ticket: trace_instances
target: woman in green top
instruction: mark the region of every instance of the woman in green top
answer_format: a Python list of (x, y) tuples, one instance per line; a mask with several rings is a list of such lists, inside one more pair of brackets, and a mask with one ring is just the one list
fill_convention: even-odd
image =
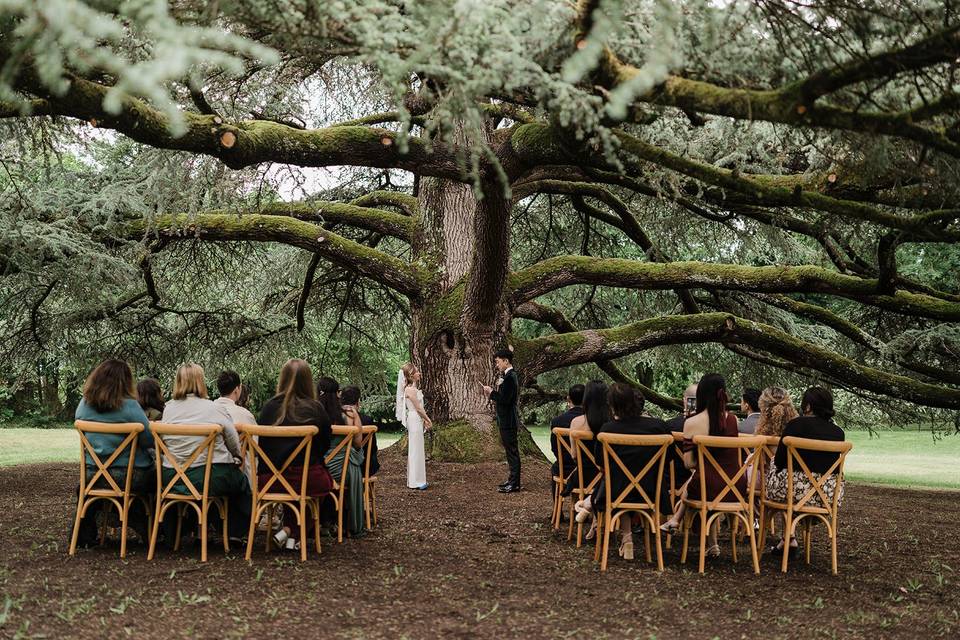
[[(346, 447), (327, 463), (327, 468), (335, 481), (341, 477), (346, 450), (349, 450), (348, 465), (344, 500), (346, 504), (347, 514), (346, 526), (351, 536), (360, 537), (365, 533), (363, 511), (363, 479), (364, 453), (361, 447), (363, 435), (359, 433), (353, 439), (352, 446)], [(330, 377), (320, 377), (317, 383), (319, 401), (323, 406), (333, 425), (361, 426), (359, 416), (353, 408), (346, 410), (342, 407), (339, 397), (339, 383)], [(334, 435), (331, 440), (331, 451), (343, 441), (343, 436)]]
[[(152, 457), (154, 442), (147, 417), (138, 403), (131, 369), (125, 361), (111, 359), (102, 363), (91, 372), (84, 383), (81, 400), (75, 412), (75, 419), (103, 423), (141, 423), (144, 427), (138, 438), (131, 481), (131, 491), (139, 493), (155, 492), (155, 482)], [(106, 461), (126, 437), (119, 434), (88, 433), (87, 438), (100, 460)], [(80, 524), (78, 544), (82, 546), (90, 546), (97, 541), (96, 509), (89, 509)], [(140, 501), (133, 501), (129, 515), (130, 526), (140, 535), (142, 540), (146, 540), (146, 514)], [(129, 456), (127, 450), (114, 460), (110, 467), (110, 474), (122, 488), (125, 482)], [(87, 481), (91, 479), (97, 469), (89, 454), (85, 453), (87, 461)], [(97, 486), (109, 487), (107, 481), (101, 477), (97, 482)]]

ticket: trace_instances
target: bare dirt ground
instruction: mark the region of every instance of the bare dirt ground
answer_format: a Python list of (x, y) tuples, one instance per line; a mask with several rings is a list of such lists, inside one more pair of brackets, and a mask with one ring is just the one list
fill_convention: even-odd
[(722, 558), (709, 563), (704, 577), (695, 573), (695, 562), (682, 566), (676, 551), (665, 552), (666, 569), (661, 575), (641, 558), (630, 563), (613, 556), (607, 574), (600, 574), (589, 547), (578, 549), (550, 530), (550, 473), (545, 463), (525, 463), (525, 491), (507, 496), (495, 493), (505, 465), (431, 464), (427, 470), (433, 486), (424, 493), (403, 488), (404, 463), (397, 452), (385, 452), (381, 476), (379, 528), (367, 537), (338, 544), (326, 539), (322, 554), (302, 563), (291, 553), (264, 553), (260, 539), (251, 564), (212, 545), (208, 564), (199, 563), (199, 551), (163, 552), (147, 563), (145, 549), (134, 544), (123, 562), (115, 544), (67, 555), (68, 531), (73, 515), (76, 468), (72, 465), (31, 465), (0, 469), (0, 637), (152, 638), (309, 637), (342, 638), (741, 638), (878, 638), (959, 637), (960, 622), (960, 494), (848, 485), (841, 525), (840, 576), (830, 576), (828, 549), (820, 531), (810, 567), (796, 561), (784, 577), (771, 559), (763, 559), (759, 578), (751, 573), (748, 558), (732, 564), (727, 544)]

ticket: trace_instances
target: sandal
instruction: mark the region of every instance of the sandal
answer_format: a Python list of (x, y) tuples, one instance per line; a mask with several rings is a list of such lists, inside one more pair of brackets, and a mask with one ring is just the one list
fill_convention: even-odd
[(591, 510), (585, 506), (585, 500), (582, 500), (575, 503), (574, 508), (576, 512), (575, 519), (577, 523), (583, 523), (589, 518), (591, 514)]
[(681, 529), (679, 525), (668, 522), (661, 525), (660, 529), (662, 533), (673, 536), (679, 535), (681, 533)]
[(587, 541), (593, 540), (596, 536), (596, 520), (594, 520), (590, 528), (584, 538)]
[(634, 560), (634, 543), (631, 535), (630, 537), (624, 537), (619, 548), (619, 556), (628, 560)]
[(716, 558), (720, 557), (721, 553), (720, 548), (718, 544), (714, 544), (706, 550), (706, 558)]

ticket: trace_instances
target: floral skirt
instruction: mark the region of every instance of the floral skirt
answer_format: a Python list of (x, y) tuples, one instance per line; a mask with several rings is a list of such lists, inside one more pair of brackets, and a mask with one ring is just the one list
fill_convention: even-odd
[[(766, 478), (766, 496), (768, 500), (785, 503), (787, 502), (788, 478), (786, 470), (779, 470), (772, 464)], [(801, 471), (793, 471), (793, 483), (794, 503), (799, 502), (808, 492), (813, 491), (813, 495), (804, 505), (826, 508), (830, 506), (822, 504), (820, 493), (813, 489), (813, 485), (806, 474)], [(832, 474), (821, 487), (824, 494), (832, 501), (837, 490), (837, 474)], [(838, 507), (842, 504), (844, 493), (844, 482), (839, 483), (839, 495), (837, 501)], [(822, 478), (821, 474), (812, 473), (813, 478), (818, 481)]]

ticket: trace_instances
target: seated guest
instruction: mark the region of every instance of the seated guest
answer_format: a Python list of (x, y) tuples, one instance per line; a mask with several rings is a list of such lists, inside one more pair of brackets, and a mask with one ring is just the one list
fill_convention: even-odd
[[(103, 423), (141, 423), (145, 429), (138, 436), (131, 481), (131, 491), (138, 493), (150, 493), (154, 491), (154, 470), (152, 458), (154, 439), (150, 429), (148, 419), (136, 398), (132, 372), (126, 362), (110, 358), (97, 366), (88, 376), (83, 386), (81, 400), (75, 412), (75, 419)], [(86, 437), (101, 462), (106, 462), (126, 437), (126, 435), (90, 433)], [(90, 507), (79, 524), (78, 545), (86, 547), (97, 543), (96, 509)], [(137, 500), (131, 504), (128, 522), (144, 543), (147, 539), (147, 515), (142, 504)], [(129, 455), (126, 451), (114, 460), (108, 470), (121, 489), (125, 486)], [(87, 482), (91, 480), (97, 469), (89, 453), (85, 453)], [(96, 487), (111, 488), (102, 476), (96, 483)]]
[[(357, 433), (350, 446), (346, 447), (327, 463), (327, 467), (334, 479), (341, 477), (344, 463), (348, 465), (346, 478), (345, 497), (346, 514), (345, 523), (352, 537), (361, 537), (365, 534), (363, 511), (363, 467), (365, 458), (362, 449), (362, 434)], [(330, 377), (321, 377), (317, 383), (319, 401), (334, 425), (361, 426), (358, 413), (352, 408), (346, 409), (342, 406), (339, 394), (339, 383)], [(343, 436), (332, 436), (328, 455), (343, 440)]]
[(741, 399), (740, 408), (747, 416), (739, 423), (738, 428), (739, 433), (751, 435), (755, 433), (758, 420), (760, 415), (759, 400), (761, 393), (756, 389), (748, 388), (744, 390)]
[(755, 434), (760, 435), (781, 437), (786, 423), (788, 423), (799, 415), (792, 402), (789, 393), (781, 387), (772, 386), (765, 388), (759, 399), (760, 414), (757, 422)]
[[(199, 425), (206, 424), (216, 424), (223, 427), (214, 444), (208, 495), (228, 497), (228, 536), (232, 539), (239, 540), (245, 537), (250, 518), (251, 498), (249, 481), (238, 463), (241, 459), (239, 436), (229, 415), (223, 408), (207, 398), (207, 391), (202, 367), (192, 363), (181, 366), (176, 372), (171, 400), (166, 403), (162, 418), (162, 423)], [(198, 436), (169, 435), (164, 438), (164, 442), (177, 461), (182, 463), (191, 455), (202, 439)], [(201, 453), (187, 470), (186, 475), (199, 491), (203, 488), (206, 453)], [(165, 459), (162, 477), (164, 483), (168, 482), (176, 475)]]
[[(834, 412), (832, 393), (823, 387), (815, 386), (806, 390), (801, 400), (801, 410), (803, 415), (792, 420), (785, 426), (782, 435), (826, 441), (841, 442), (845, 440), (844, 431), (832, 422)], [(787, 501), (788, 480), (787, 475), (787, 447), (781, 442), (777, 449), (766, 480), (766, 493), (769, 500), (783, 503)], [(819, 480), (838, 459), (839, 454), (830, 452), (805, 450), (797, 450), (798, 455), (807, 466), (815, 480)], [(794, 500), (800, 500), (812, 487), (806, 475), (794, 460), (793, 482)], [(823, 492), (829, 500), (833, 500), (835, 492), (839, 490), (838, 504), (842, 501), (844, 489), (842, 482), (837, 489), (837, 475), (833, 474), (823, 485)], [(825, 506), (816, 492), (806, 504), (812, 506)], [(797, 546), (797, 540), (791, 536), (790, 545), (792, 554)], [(783, 540), (777, 546), (772, 548), (771, 552), (783, 551)]]
[[(611, 433), (637, 435), (670, 435), (670, 429), (663, 420), (643, 415), (644, 398), (641, 392), (626, 384), (614, 383), (609, 390), (609, 407), (613, 418), (602, 426), (600, 433)], [(657, 452), (658, 447), (648, 447), (616, 445), (613, 450), (632, 474), (638, 474)], [(633, 560), (633, 541), (630, 517), (622, 516), (619, 521), (621, 532), (620, 556)], [(617, 497), (631, 483), (618, 465), (612, 463), (610, 484), (612, 496)], [(643, 477), (640, 483), (650, 500), (656, 500), (657, 474), (652, 470)], [(592, 495), (592, 507), (599, 515), (605, 507), (606, 494), (604, 484), (600, 482)], [(666, 478), (661, 481), (660, 502), (661, 511), (666, 515), (672, 511), (669, 499), (669, 488)], [(625, 498), (629, 501), (643, 501), (642, 495), (635, 490)], [(665, 462), (664, 471), (668, 468)]]
[(256, 420), (252, 413), (237, 402), (242, 395), (243, 387), (239, 376), (235, 371), (227, 370), (220, 373), (216, 382), (219, 394), (218, 400), (213, 401), (215, 405), (224, 410), (230, 417), (234, 425), (239, 424), (257, 425)]
[(161, 387), (158, 381), (152, 378), (146, 378), (138, 382), (136, 392), (139, 404), (147, 417), (151, 421), (156, 421), (160, 420), (165, 404)]
[[(701, 481), (699, 477), (697, 449), (692, 440), (698, 435), (738, 437), (737, 417), (726, 409), (728, 398), (724, 379), (720, 374), (708, 373), (702, 377), (697, 386), (696, 403), (696, 414), (685, 421), (683, 433), (684, 465), (695, 472), (686, 486), (684, 498), (709, 501), (717, 497), (727, 484), (711, 464), (705, 463), (706, 496), (701, 496)], [(711, 454), (727, 476), (732, 478), (741, 467), (737, 449), (715, 449)], [(675, 513), (661, 528), (668, 533), (675, 534), (685, 511), (685, 506), (681, 500)], [(711, 557), (719, 556), (720, 551), (717, 541), (716, 526), (709, 531), (709, 545), (707, 555)], [(747, 494), (747, 480), (744, 474), (737, 480), (737, 487), (742, 496)]]
[[(563, 428), (570, 428), (572, 420), (584, 414), (582, 405), (585, 387), (581, 384), (575, 384), (569, 388), (566, 400), (567, 406), (566, 411), (553, 419), (550, 424), (551, 430), (558, 427)], [(552, 472), (555, 477), (559, 472), (559, 459), (563, 454), (564, 470), (568, 474), (575, 469), (575, 462), (566, 449), (557, 452), (557, 443), (551, 432), (550, 444), (555, 458), (552, 468)]]
[[(602, 381), (595, 380), (587, 383), (584, 390), (583, 405), (584, 414), (573, 419), (570, 426), (571, 431), (590, 431), (595, 436), (610, 419), (608, 396), (608, 386)], [(575, 504), (577, 522), (583, 522), (592, 515), (590, 495)], [(588, 468), (583, 469), (583, 486), (588, 486), (599, 473), (601, 469), (588, 461), (585, 455), (581, 457)], [(579, 482), (578, 473), (572, 473), (569, 479), (565, 490), (569, 493)], [(598, 466), (603, 464), (597, 454), (600, 450), (595, 440), (590, 447)], [(596, 523), (594, 523), (587, 535), (588, 540), (593, 538)], [(575, 441), (571, 436), (571, 445), (576, 445)]]
[(244, 408), (249, 410), (249, 400), (250, 394), (248, 385), (242, 383), (240, 386), (240, 392), (238, 397), (235, 401), (236, 405)]
[(667, 422), (672, 432), (682, 432), (684, 421), (689, 417), (696, 413), (696, 401), (697, 383), (692, 383), (685, 390), (682, 397), (682, 409), (680, 413)]
[[(307, 496), (325, 496), (331, 492), (333, 482), (324, 462), (324, 454), (328, 450), (331, 438), (331, 421), (323, 407), (317, 400), (311, 369), (305, 361), (291, 358), (281, 369), (276, 394), (264, 404), (260, 416), (260, 422), (265, 425), (300, 426), (314, 425), (319, 430), (312, 440), (307, 479)], [(300, 438), (263, 438), (258, 442), (264, 453), (279, 470), (287, 458), (300, 443)], [(278, 545), (294, 551), (299, 545), (300, 530), (292, 510), (284, 508), (283, 527), (273, 535)], [(304, 458), (302, 450), (282, 475), (297, 488), (302, 477)], [(267, 482), (272, 475), (269, 471), (265, 474), (260, 474), (258, 479), (261, 484)]]
[[(371, 417), (361, 412), (360, 405), (360, 389), (356, 386), (347, 386), (342, 389), (340, 396), (341, 403), (345, 411), (355, 411), (360, 420), (361, 425), (366, 426), (375, 424)], [(376, 475), (380, 468), (378, 457), (378, 446), (376, 432), (372, 437), (371, 449), (370, 472), (371, 475)]]

